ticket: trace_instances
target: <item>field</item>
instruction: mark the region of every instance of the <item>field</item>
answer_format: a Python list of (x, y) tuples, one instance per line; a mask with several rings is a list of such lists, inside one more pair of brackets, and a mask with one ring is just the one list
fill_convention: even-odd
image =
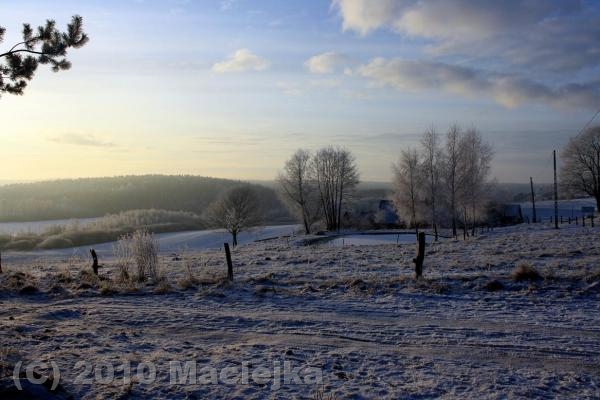
[[(100, 279), (91, 275), (87, 259), (20, 259), (21, 265), (5, 265), (0, 280), (0, 355), (4, 376), (12, 374), (12, 365), (23, 360), (23, 369), (33, 361), (55, 362), (61, 374), (59, 388), (52, 397), (45, 391), (42, 398), (147, 398), (325, 398), (598, 398), (600, 394), (600, 228), (565, 227), (558, 232), (546, 225), (525, 225), (491, 231), (465, 241), (450, 241), (428, 244), (423, 279), (415, 282), (411, 265), (415, 250), (414, 244), (333, 247), (327, 245), (306, 247), (281, 239), (245, 245), (233, 253), (235, 282), (227, 283), (223, 253), (212, 251), (160, 255), (165, 279), (157, 283), (120, 284), (114, 259), (100, 270)], [(184, 382), (172, 380), (173, 366), (187, 362), (198, 367)], [(283, 375), (284, 365), (298, 369), (291, 379), (266, 379), (265, 369)], [(3, 399), (15, 385), (10, 376), (2, 379)], [(156, 378), (135, 371), (148, 371), (155, 366)], [(27, 391), (41, 390), (20, 379)], [(210, 383), (213, 369), (219, 372), (218, 382)], [(252, 377), (243, 381), (244, 367)], [(77, 383), (82, 374), (90, 383)], [(262, 381), (251, 374), (261, 371)]]

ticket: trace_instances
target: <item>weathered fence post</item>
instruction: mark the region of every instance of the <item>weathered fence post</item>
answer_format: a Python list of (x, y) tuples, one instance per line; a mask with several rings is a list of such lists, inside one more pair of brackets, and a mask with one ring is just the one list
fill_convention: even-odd
[(98, 270), (99, 266), (98, 261), (98, 257), (95, 251), (95, 249), (90, 249), (91, 257), (92, 255), (93, 263), (92, 268), (95, 275), (98, 275)]
[(0, 254), (0, 273), (2, 273), (2, 269), (1, 256), (1, 252)]
[(585, 220), (586, 218), (584, 214), (582, 217), (582, 225), (583, 227), (587, 226), (585, 224)]
[(568, 223), (570, 226), (571, 222), (571, 217), (569, 217), (568, 219)]
[(579, 225), (578, 217), (576, 215), (575, 220), (576, 225)]
[(225, 251), (227, 264), (228, 268), (228, 279), (229, 281), (233, 281), (233, 268), (230, 250), (229, 245), (228, 243), (224, 243), (224, 247)]
[(418, 280), (422, 275), (422, 271), (425, 253), (425, 233), (420, 231), (418, 239), (418, 244), (417, 257), (412, 260), (415, 264), (415, 273)]

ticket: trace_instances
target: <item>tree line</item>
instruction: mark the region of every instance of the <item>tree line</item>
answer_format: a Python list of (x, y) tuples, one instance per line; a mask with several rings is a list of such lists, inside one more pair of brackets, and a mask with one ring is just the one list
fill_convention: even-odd
[[(432, 128), (425, 131), (418, 147), (407, 147), (400, 149), (399, 159), (393, 166), (394, 185), (393, 202), (405, 224), (418, 230), (421, 226), (431, 226), (435, 231), (442, 226), (452, 226), (453, 236), (457, 236), (457, 228), (459, 223), (474, 230), (485, 207), (485, 194), (489, 183), (490, 165), (493, 155), (492, 147), (483, 140), (481, 134), (474, 128), (463, 130), (456, 124), (448, 130), (443, 143), (441, 136)], [(328, 231), (340, 230), (343, 217), (349, 211), (344, 208), (354, 192), (359, 180), (359, 174), (354, 156), (348, 150), (329, 146), (314, 153), (301, 149), (296, 151), (286, 162), (282, 171), (277, 178), (284, 200), (303, 223), (305, 232), (310, 233), (314, 225), (321, 222)]]
[[(74, 218), (97, 217), (129, 210), (152, 209), (192, 212), (204, 216), (213, 203), (229, 190), (245, 184), (239, 181), (187, 175), (143, 175), (100, 178), (71, 179), (0, 186), (0, 221), (31, 221)], [(259, 185), (250, 185), (258, 198), (263, 221), (270, 224), (293, 221), (287, 208), (280, 200), (275, 190)]]
[(452, 228), (452, 235), (456, 237), (459, 223), (466, 231), (469, 226), (473, 232), (485, 209), (486, 192), (489, 187), (490, 164), (493, 156), (492, 146), (485, 142), (477, 128), (462, 129), (459, 125), (453, 125), (448, 130), (443, 141), (441, 136), (433, 127), (425, 131), (418, 147), (406, 147), (401, 149), (398, 162), (393, 166), (394, 186), (395, 187), (393, 201), (407, 225), (418, 231), (419, 227), (427, 225), (434, 229), (436, 236), (439, 227), (448, 226)]

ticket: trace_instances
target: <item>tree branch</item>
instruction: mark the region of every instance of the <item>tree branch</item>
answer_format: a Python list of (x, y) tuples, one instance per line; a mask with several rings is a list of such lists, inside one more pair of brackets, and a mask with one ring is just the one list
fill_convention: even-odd
[(49, 56), (49, 54), (32, 50), (24, 49), (20, 49), (18, 50), (11, 50), (5, 53), (1, 54), (0, 53), (0, 58), (3, 57), (5, 57), (9, 55), (21, 52), (23, 52), (40, 55), (47, 56)]

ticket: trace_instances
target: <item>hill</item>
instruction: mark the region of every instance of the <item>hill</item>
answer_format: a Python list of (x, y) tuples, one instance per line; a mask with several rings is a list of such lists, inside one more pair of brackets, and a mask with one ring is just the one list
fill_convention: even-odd
[[(154, 209), (191, 212), (201, 215), (211, 202), (225, 191), (242, 183), (241, 181), (186, 175), (177, 176), (165, 175), (145, 175), (95, 178), (70, 179), (0, 186), (0, 221), (27, 221), (95, 217), (118, 213), (129, 210)], [(265, 223), (290, 222), (290, 216), (286, 208), (279, 200), (274, 189), (260, 185), (252, 184), (260, 198), (266, 212)]]

